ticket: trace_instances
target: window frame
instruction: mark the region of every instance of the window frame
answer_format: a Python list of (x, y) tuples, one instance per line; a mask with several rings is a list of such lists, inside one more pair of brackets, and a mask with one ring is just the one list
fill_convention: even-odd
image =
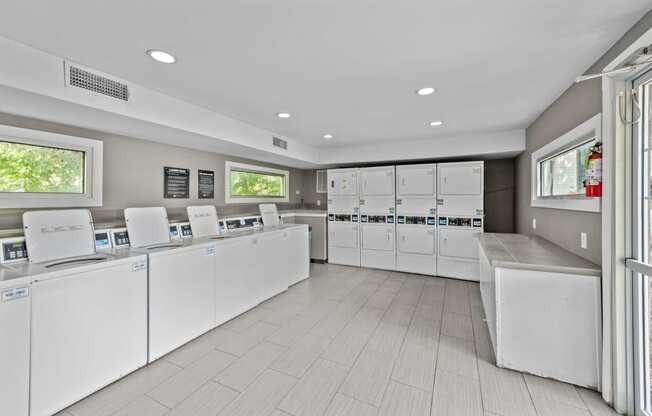
[(601, 120), (602, 114), (599, 113), (578, 126), (532, 153), (531, 156), (531, 207), (558, 209), (592, 212), (600, 212), (601, 208), (601, 198), (586, 197), (582, 195), (544, 196), (540, 194), (542, 183), (541, 170), (539, 164), (543, 161), (555, 156), (563, 153), (591, 140), (601, 142)]
[(0, 140), (6, 142), (84, 152), (84, 193), (14, 192), (0, 192), (0, 208), (33, 208), (94, 207), (102, 206), (103, 176), (103, 141), (43, 131), (0, 125)]
[[(225, 203), (230, 204), (258, 203), (273, 202), (289, 202), (290, 191), (289, 186), (289, 171), (262, 166), (230, 161), (225, 161)], [(231, 189), (230, 185), (231, 181), (230, 176), (232, 170), (244, 171), (253, 173), (270, 174), (283, 177), (283, 181), (284, 197), (276, 197), (272, 196), (268, 197), (260, 196), (237, 196), (231, 195)]]

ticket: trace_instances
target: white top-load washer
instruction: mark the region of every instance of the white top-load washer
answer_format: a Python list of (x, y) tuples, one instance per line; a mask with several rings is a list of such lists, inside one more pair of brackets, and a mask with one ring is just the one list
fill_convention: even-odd
[(96, 253), (92, 217), (87, 209), (26, 212), (23, 216), (24, 230), (30, 262), (14, 263), (11, 267), (30, 280), (31, 317), (30, 416), (50, 416), (79, 400), (146, 364), (147, 359), (147, 259), (145, 255), (125, 250), (106, 250)]
[[(29, 282), (29, 278), (11, 268), (0, 264), (0, 335), (0, 377), (0, 413), (17, 416), (28, 416), (29, 411), (30, 332), (31, 310), (31, 288)], [(16, 242), (4, 242), (2, 249), (5, 249), (4, 244), (12, 245)]]
[(217, 235), (220, 233), (218, 216), (215, 206), (211, 205), (207, 205), (203, 206), (187, 206), (187, 213), (193, 237), (198, 238), (212, 237)]
[(360, 236), (359, 223), (359, 168), (349, 169), (331, 169), (327, 170), (328, 193), (328, 263), (356, 266), (360, 266), (360, 247), (359, 240)]
[(380, 167), (360, 168), (360, 224), (361, 266), (366, 267), (390, 270), (395, 270), (396, 266), (395, 217), (395, 166), (384, 166)]
[(400, 271), (430, 275), (437, 275), (437, 251), (436, 184), (437, 164), (422, 164), (418, 165), (405, 165), (396, 167), (396, 186), (397, 244), (396, 269)]
[(438, 229), (438, 252), (437, 267), (438, 275), (468, 280), (479, 281), (479, 254), (475, 235), (482, 232), (484, 227), (484, 163), (480, 161), (469, 162), (441, 163), (437, 165)]
[(145, 208), (126, 208), (124, 214), (132, 249), (149, 255), (149, 349), (148, 362), (153, 361), (213, 328), (215, 324), (215, 275), (216, 271), (215, 246), (212, 240), (187, 240), (171, 243), (167, 213), (164, 207), (149, 207)]
[(265, 226), (277, 226), (281, 224), (280, 218), (278, 212), (276, 204), (271, 203), (269, 204), (259, 204), (259, 208), (261, 216), (262, 221)]

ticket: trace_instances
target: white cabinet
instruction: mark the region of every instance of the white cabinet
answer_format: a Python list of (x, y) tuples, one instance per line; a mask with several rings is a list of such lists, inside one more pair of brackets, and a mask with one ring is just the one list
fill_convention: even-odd
[(339, 196), (358, 197), (358, 168), (354, 169), (332, 169), (327, 171), (328, 191), (329, 199), (333, 196)]
[(215, 246), (210, 244), (170, 249), (164, 251), (151, 253), (149, 260), (150, 273), (149, 278), (149, 308), (150, 316), (149, 339), (150, 351), (149, 358), (150, 362), (173, 350), (213, 328), (215, 321)]
[[(31, 391), (30, 416), (49, 416), (146, 364), (147, 356), (147, 267), (134, 267), (131, 261), (118, 265), (99, 269), (89, 272), (71, 274), (36, 283), (33, 287), (32, 306)], [(144, 258), (139, 264), (146, 264)]]
[(253, 237), (242, 237), (223, 240), (216, 245), (216, 259), (217, 265), (215, 289), (215, 321), (218, 326), (256, 306), (261, 300), (257, 279), (259, 276), (254, 266), (258, 260), (255, 256), (256, 245)]
[[(31, 306), (30, 287), (26, 286), (4, 287), (0, 290), (2, 297), (0, 304), (0, 413), (15, 416), (27, 416), (29, 407), (29, 367), (30, 345), (30, 310)], [(0, 270), (1, 275), (4, 270)]]
[(309, 230), (308, 226), (292, 228), (288, 230), (288, 268), (289, 266), (288, 277), (289, 285), (292, 285), (309, 277), (310, 269), (310, 253)]
[(397, 183), (396, 188), (397, 198), (416, 197), (430, 197), (435, 198), (436, 182), (436, 165), (411, 165), (407, 166), (396, 166)]
[(394, 196), (394, 166), (382, 167), (364, 168), (360, 169), (360, 178), (362, 185), (360, 195), (361, 199), (369, 197), (387, 196), (391, 197)]

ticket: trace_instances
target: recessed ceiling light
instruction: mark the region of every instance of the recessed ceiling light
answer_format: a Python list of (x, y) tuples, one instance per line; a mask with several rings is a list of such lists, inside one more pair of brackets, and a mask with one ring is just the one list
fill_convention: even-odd
[(429, 124), (430, 126), (435, 127), (443, 125), (443, 122), (441, 121), (431, 121)]
[(290, 113), (284, 112), (280, 112), (275, 115), (279, 118), (289, 118), (291, 117)]
[(334, 136), (331, 134), (324, 134), (323, 137), (325, 139), (332, 139)]
[(425, 87), (416, 91), (417, 94), (421, 96), (425, 96), (433, 94), (435, 91), (436, 93), (436, 89), (432, 87)]
[(150, 57), (158, 62), (162, 63), (171, 64), (176, 62), (176, 58), (172, 55), (166, 52), (159, 50), (151, 49), (146, 52)]

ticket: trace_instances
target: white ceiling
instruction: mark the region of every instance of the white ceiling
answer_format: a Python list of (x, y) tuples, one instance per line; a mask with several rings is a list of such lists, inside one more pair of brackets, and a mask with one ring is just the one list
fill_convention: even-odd
[[(413, 0), (406, 2), (383, 0), (288, 0), (178, 1), (76, 0), (72, 1), (16, 0), (3, 2), (0, 18), (0, 35), (114, 75), (310, 145), (335, 146), (414, 139), (423, 139), (524, 128), (650, 8), (649, 0), (537, 0), (451, 1)], [(179, 59), (175, 65), (157, 64), (144, 54), (151, 47), (169, 51)], [(437, 94), (419, 98), (413, 91), (423, 86), (437, 87)], [(281, 110), (292, 113), (292, 119), (280, 120), (274, 115)], [(429, 120), (444, 120), (444, 127), (428, 127)], [(323, 133), (333, 133), (336, 139), (322, 140)]]

